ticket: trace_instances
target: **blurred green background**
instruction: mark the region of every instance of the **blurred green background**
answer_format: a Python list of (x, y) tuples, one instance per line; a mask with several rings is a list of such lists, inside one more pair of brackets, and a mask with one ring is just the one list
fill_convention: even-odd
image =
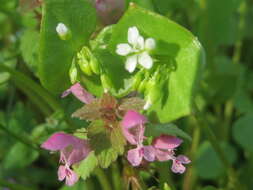
[[(149, 189), (180, 190), (199, 190), (232, 189), (236, 186), (238, 190), (253, 190), (253, 183), (252, 179), (253, 171), (253, 81), (253, 0), (134, 0), (137, 4), (154, 11), (171, 19), (190, 30), (201, 42), (206, 52), (206, 64), (202, 76), (199, 92), (195, 98), (200, 111), (177, 121), (178, 126), (191, 135), (194, 140), (185, 143), (178, 151), (189, 156), (192, 161), (185, 174), (177, 175), (170, 173), (170, 163), (155, 163), (154, 168), (149, 171), (143, 170), (138, 175)], [(123, 168), (121, 160), (113, 164), (108, 170), (96, 172), (86, 181), (81, 180), (73, 187), (65, 187), (57, 178), (58, 155), (49, 155), (46, 151), (40, 149), (39, 146), (52, 132), (65, 130), (72, 132), (69, 128), (69, 122), (61, 112), (54, 112), (59, 108), (69, 115), (82, 104), (70, 97), (63, 101), (58, 97), (49, 96), (48, 102), (41, 100), (37, 93), (49, 93), (40, 85), (37, 75), (37, 70), (41, 13), (40, 1), (32, 0), (0, 0), (0, 189), (23, 190), (48, 190), (59, 189), (63, 190), (104, 189), (100, 178), (107, 178), (115, 190), (115, 173), (119, 172), (121, 182), (132, 179)], [(212, 139), (221, 147), (223, 157), (217, 154), (209, 143), (205, 130), (208, 125), (216, 137)], [(32, 84), (36, 91), (31, 91), (27, 84)], [(75, 125), (79, 126), (84, 125), (74, 119)]]

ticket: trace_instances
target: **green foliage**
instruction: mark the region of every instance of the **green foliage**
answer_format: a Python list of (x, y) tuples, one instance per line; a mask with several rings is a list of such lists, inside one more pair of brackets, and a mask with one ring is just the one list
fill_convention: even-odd
[[(70, 83), (68, 77), (68, 71), (72, 62), (73, 57), (80, 49), (82, 45), (87, 44), (90, 36), (94, 30), (96, 25), (96, 20), (95, 11), (90, 4), (90, 3), (85, 0), (45, 0), (43, 4), (43, 16), (41, 28), (40, 51), (40, 56), (39, 73), (40, 79), (43, 85), (48, 89), (55, 94), (58, 94), (69, 87)], [(64, 23), (68, 28), (71, 33), (71, 38), (67, 40), (61, 40), (57, 34), (56, 27), (58, 23)]]
[(97, 156), (96, 158), (94, 151), (90, 152), (88, 156), (82, 161), (80, 163), (75, 165), (74, 167), (74, 171), (79, 175), (85, 180), (86, 178), (90, 176), (90, 175), (97, 166), (98, 164)]
[(180, 129), (175, 125), (171, 123), (169, 124), (149, 124), (146, 126), (145, 133), (146, 136), (154, 136), (152, 137), (161, 136), (159, 135), (164, 134), (176, 136), (184, 138), (188, 140), (191, 140), (191, 137), (186, 133), (182, 130)]
[(18, 142), (19, 143), (14, 144), (7, 154), (3, 163), (4, 164), (4, 168), (7, 169), (25, 168), (38, 158), (39, 154), (38, 152), (23, 144)]
[(253, 122), (253, 115), (252, 113), (246, 114), (248, 115), (243, 116), (236, 121), (233, 126), (233, 136), (237, 143), (239, 144), (245, 149), (249, 151), (253, 152), (253, 142), (251, 138), (252, 138), (253, 130), (252, 124)]
[[(196, 154), (196, 168), (198, 176), (204, 179), (217, 179), (217, 178), (222, 176), (225, 172), (225, 168), (218, 156), (217, 154), (212, 147), (209, 142), (205, 141), (199, 148), (197, 153)], [(234, 163), (235, 162), (237, 158), (236, 151), (232, 146), (226, 143), (223, 143), (221, 147), (224, 152), (226, 157), (229, 161), (230, 163)]]

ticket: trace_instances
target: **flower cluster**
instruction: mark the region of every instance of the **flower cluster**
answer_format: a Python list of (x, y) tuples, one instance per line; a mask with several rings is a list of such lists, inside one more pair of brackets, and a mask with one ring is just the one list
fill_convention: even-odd
[[(186, 170), (183, 164), (190, 164), (190, 160), (184, 155), (175, 156), (175, 150), (182, 142), (182, 140), (173, 136), (163, 134), (153, 140), (152, 144), (148, 145), (143, 144), (146, 138), (144, 135), (145, 129), (145, 124), (148, 122), (146, 117), (134, 110), (128, 109), (130, 110), (124, 112), (124, 116), (120, 123), (121, 123), (121, 129), (123, 136), (134, 148), (129, 150), (128, 149), (127, 158), (131, 165), (135, 167), (141, 165), (144, 158), (147, 162), (172, 160), (172, 171), (175, 173), (182, 173)], [(89, 139), (81, 139), (69, 134), (62, 132), (57, 132), (50, 137), (40, 146), (47, 150), (60, 152), (60, 164), (58, 171), (58, 179), (61, 181), (66, 179), (66, 185), (72, 185), (78, 181), (79, 177), (72, 169), (73, 164), (76, 164), (85, 159), (91, 151), (93, 151), (89, 143)], [(64, 97), (71, 93), (77, 98), (88, 106), (95, 103), (96, 99), (90, 94), (78, 83), (76, 83), (63, 93), (62, 97)], [(114, 114), (115, 110), (111, 113), (108, 106), (114, 109), (118, 108), (116, 101), (109, 96), (105, 97), (111, 99), (110, 101), (103, 102), (104, 107), (97, 109), (102, 113), (96, 113), (97, 118), (100, 114), (103, 120), (108, 123), (115, 120)], [(124, 108), (124, 104), (118, 107)], [(108, 102), (112, 102), (109, 106)], [(92, 120), (93, 116), (90, 119)]]
[(184, 164), (190, 163), (190, 161), (187, 157), (182, 155), (176, 156), (174, 151), (182, 142), (182, 140), (176, 137), (168, 135), (162, 135), (157, 137), (153, 140), (152, 145), (144, 146), (143, 142), (146, 137), (144, 136), (145, 128), (144, 124), (148, 121), (144, 116), (132, 110), (129, 110), (123, 119), (122, 124), (123, 133), (128, 142), (132, 145), (136, 145), (136, 148), (129, 150), (127, 157), (128, 161), (134, 166), (139, 166), (144, 158), (146, 160), (150, 162), (157, 160), (162, 161), (172, 160), (173, 162), (171, 170), (175, 173), (184, 173), (185, 169)]

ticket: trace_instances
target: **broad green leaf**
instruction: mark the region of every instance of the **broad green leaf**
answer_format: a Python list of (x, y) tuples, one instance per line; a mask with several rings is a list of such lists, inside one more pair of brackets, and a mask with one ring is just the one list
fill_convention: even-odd
[(77, 183), (72, 186), (67, 186), (65, 185), (61, 188), (58, 190), (84, 190), (88, 189), (88, 187), (87, 183), (83, 180), (79, 180)]
[(9, 169), (22, 168), (26, 167), (38, 158), (39, 154), (38, 152), (21, 143), (17, 142), (19, 143), (14, 144), (12, 148), (10, 149), (3, 162), (3, 164), (4, 168)]
[[(195, 161), (196, 171), (198, 176), (204, 179), (216, 179), (224, 175), (225, 171), (224, 165), (223, 165), (215, 151), (212, 147), (209, 142), (205, 141), (199, 148), (196, 154), (196, 163)], [(225, 154), (226, 158), (228, 159), (231, 164), (235, 162), (237, 158), (236, 151), (234, 147), (226, 143), (222, 143), (221, 146), (222, 149)]]
[(74, 171), (79, 175), (85, 180), (88, 176), (89, 177), (92, 172), (96, 167), (98, 165), (98, 161), (94, 153), (94, 151), (90, 152), (88, 156), (85, 159), (79, 163), (75, 165), (74, 166)]
[(154, 9), (152, 0), (127, 0), (128, 5), (130, 3), (134, 3), (141, 7), (154, 11), (152, 10)]
[[(143, 9), (133, 4), (114, 28), (110, 43), (111, 52), (115, 54), (117, 44), (123, 43), (127, 42), (127, 33), (129, 27), (136, 26), (145, 38), (150, 37), (154, 38), (157, 43), (157, 48), (155, 49), (155, 53), (164, 55), (165, 59), (162, 66), (171, 71), (162, 70), (163, 74), (159, 74), (160, 81), (154, 86), (156, 94), (158, 98), (148, 111), (148, 115), (150, 119), (165, 123), (186, 115), (190, 114), (191, 110), (191, 105), (198, 78), (200, 68), (204, 61), (204, 51), (196, 37), (193, 36), (189, 31), (170, 20), (166, 18)], [(121, 61), (116, 63), (118, 68), (123, 68), (120, 73), (116, 72), (112, 73), (120, 82), (124, 76), (130, 74), (125, 70), (124, 72), (124, 62), (122, 58)], [(133, 86), (133, 80), (131, 80), (134, 76), (133, 74), (128, 77), (128, 86)], [(160, 62), (154, 62), (154, 69), (160, 65)], [(145, 89), (148, 95), (149, 88), (147, 86)], [(145, 93), (144, 97), (147, 98)], [(137, 74), (138, 72), (133, 73)]]
[(207, 186), (203, 188), (200, 189), (203, 190), (216, 190), (218, 189), (212, 186)]
[(146, 125), (145, 134), (146, 136), (150, 136), (154, 137), (159, 136), (162, 134), (172, 135), (175, 136), (184, 138), (188, 140), (191, 140), (191, 137), (186, 133), (182, 130), (180, 129), (175, 125), (171, 123), (169, 124), (150, 124)]
[(233, 136), (237, 143), (241, 145), (244, 148), (249, 151), (253, 152), (253, 143), (252, 139), (253, 129), (252, 125), (253, 123), (253, 115), (252, 113), (246, 114), (248, 115), (243, 116), (236, 121), (233, 126)]
[[(69, 87), (70, 83), (68, 76), (69, 69), (71, 65), (74, 55), (80, 50), (81, 46), (87, 44), (89, 38), (91, 34), (94, 30), (96, 25), (96, 14), (95, 10), (90, 3), (86, 0), (44, 0), (43, 3), (43, 15), (41, 27), (40, 52), (40, 56), (39, 73), (40, 79), (43, 85), (48, 89), (55, 94), (61, 93), (61, 92)], [(56, 27), (58, 23), (64, 23), (67, 27), (71, 33), (70, 39), (66, 40), (61, 40), (58, 35), (56, 31)]]

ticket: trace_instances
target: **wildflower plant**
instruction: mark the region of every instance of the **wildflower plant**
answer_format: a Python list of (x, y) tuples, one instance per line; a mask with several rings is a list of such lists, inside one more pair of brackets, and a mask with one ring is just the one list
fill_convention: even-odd
[[(73, 113), (72, 117), (81, 120), (84, 126), (80, 134), (78, 129), (70, 134), (60, 130), (48, 138), (40, 147), (55, 152), (60, 152), (60, 165), (58, 171), (59, 180), (66, 180), (66, 184), (70, 186), (76, 183), (80, 177), (85, 179), (97, 168), (107, 168), (118, 159), (123, 160), (124, 167), (133, 168), (140, 171), (143, 166), (148, 168), (152, 163), (157, 162), (171, 161), (171, 172), (183, 174), (186, 170), (186, 164), (191, 163), (190, 158), (183, 155), (177, 155), (178, 150), (184, 139), (191, 139), (188, 135), (171, 122), (191, 113), (192, 101), (197, 84), (200, 66), (204, 61), (203, 50), (197, 39), (187, 30), (166, 18), (139, 7), (131, 2), (125, 13), (116, 24), (107, 26), (100, 30), (96, 31), (96, 11), (89, 1), (83, 0), (44, 0), (43, 5), (43, 16), (40, 45), (41, 46), (39, 75), (42, 83), (50, 92), (56, 95), (62, 94), (63, 98), (72, 94), (84, 105)], [(96, 1), (96, 7), (107, 11), (103, 1)]]

